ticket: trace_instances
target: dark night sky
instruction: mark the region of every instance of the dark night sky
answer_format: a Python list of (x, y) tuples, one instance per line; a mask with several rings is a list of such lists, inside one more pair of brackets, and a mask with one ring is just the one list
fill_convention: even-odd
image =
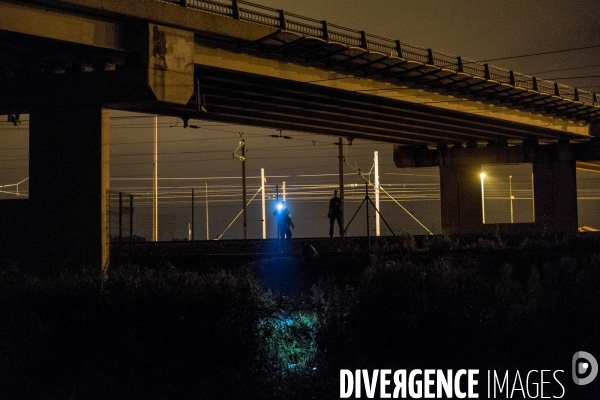
[[(503, 1), (473, 0), (450, 1), (332, 0), (252, 0), (255, 3), (354, 29), (478, 61), (582, 47), (600, 45), (600, 3), (596, 0)], [(161, 117), (159, 135), (159, 186), (165, 191), (179, 188), (204, 187), (204, 183), (239, 186), (240, 162), (231, 157), (240, 140), (239, 132), (244, 132), (248, 150), (248, 176), (256, 178), (264, 167), (270, 184), (281, 183), (306, 185), (313, 184), (335, 185), (337, 181), (337, 138), (296, 132), (284, 132), (291, 140), (268, 137), (277, 131), (255, 127), (246, 127), (195, 121), (202, 129), (181, 129), (175, 117)], [(151, 187), (153, 138), (152, 118), (115, 111), (111, 115), (111, 185), (113, 189), (131, 190)], [(538, 56), (489, 61), (493, 65), (546, 78), (575, 77), (600, 75), (600, 47)], [(374, 149), (379, 151), (382, 183), (412, 184), (419, 182), (435, 182), (436, 170), (409, 171), (395, 169), (392, 159), (392, 145), (355, 140), (352, 147), (347, 147), (346, 154), (349, 163), (367, 172), (371, 167)], [(27, 140), (28, 116), (23, 116), (23, 122), (17, 130), (3, 118), (0, 122), (0, 185), (15, 183), (27, 177)], [(592, 91), (600, 91), (600, 77), (556, 81)], [(361, 184), (362, 180), (348, 167), (345, 171), (348, 175), (347, 182)], [(256, 188), (259, 179), (251, 178), (248, 184)], [(301, 175), (331, 174), (327, 176), (309, 177)], [(327, 198), (330, 192), (328, 188), (320, 196)]]

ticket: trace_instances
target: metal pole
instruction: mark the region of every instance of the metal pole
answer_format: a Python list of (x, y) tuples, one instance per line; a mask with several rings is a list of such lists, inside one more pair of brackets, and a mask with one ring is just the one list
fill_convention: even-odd
[(462, 249), (462, 208), (461, 185), (461, 181), (462, 180), (458, 179), (458, 223), (459, 243), (459, 249)]
[(279, 190), (278, 184), (276, 184), (276, 201), (275, 205), (277, 210), (277, 214), (275, 219), (276, 225), (276, 231), (278, 246), (278, 251), (281, 253), (282, 250), (280, 233), (279, 224), (279, 212), (282, 210), (279, 210), (279, 193), (278, 188)]
[(191, 213), (191, 239), (193, 242), (194, 238), (194, 233), (195, 229), (194, 223), (195, 219), (194, 212), (194, 197), (195, 199), (194, 192), (194, 188), (192, 188), (191, 199), (191, 208), (192, 206)]
[(340, 136), (338, 144), (339, 150), (339, 189), (341, 204), (341, 224), (344, 228), (345, 225), (344, 216), (344, 164), (343, 159), (344, 161), (343, 152), (343, 140)]
[(481, 183), (482, 203), (482, 223), (485, 224), (485, 206), (484, 187), (484, 180), (486, 176), (485, 172), (480, 174), (481, 179)]
[(378, 156), (378, 151), (374, 151), (374, 180), (375, 202), (375, 206), (377, 211), (375, 217), (376, 226), (375, 230), (376, 236), (380, 236), (380, 213), (379, 215), (380, 206), (379, 199), (380, 201), (379, 184), (379, 179)]
[(552, 205), (552, 231), (554, 235), (556, 232), (556, 220), (555, 199), (555, 189), (554, 168), (554, 163), (552, 163), (552, 185), (551, 189), (552, 189), (551, 193)]
[[(366, 218), (367, 236), (368, 248), (370, 252), (370, 233), (369, 214), (369, 205), (367, 201), (366, 203)], [(368, 199), (368, 183), (365, 183), (366, 196), (365, 199)]]
[(158, 165), (157, 167), (158, 159), (157, 155), (158, 151), (158, 117), (156, 114), (154, 117), (154, 150), (153, 169), (154, 173), (153, 178), (153, 224), (152, 241), (158, 241), (158, 195), (157, 197), (158, 187), (157, 183), (158, 175)]
[(284, 180), (282, 183), (282, 198), (283, 202), (286, 202), (286, 185)]
[(209, 218), (208, 199), (208, 189), (207, 182), (205, 182), (205, 198), (206, 218), (206, 240), (209, 240)]
[(266, 220), (265, 199), (265, 181), (264, 168), (261, 168), (261, 194), (262, 200), (261, 198), (262, 204), (262, 238), (266, 240)]
[(130, 230), (129, 236), (130, 248), (131, 249), (133, 238), (133, 231), (134, 223), (133, 225), (134, 213), (134, 196), (130, 194), (130, 222), (129, 226)]
[(532, 222), (535, 222), (535, 204), (534, 179), (534, 174), (532, 171), (532, 180), (531, 178), (532, 184)]
[(242, 139), (240, 145), (241, 143), (241, 151), (242, 157), (241, 155), (242, 167), (242, 179), (243, 195), (242, 193), (243, 201), (243, 236), (245, 241), (247, 238), (247, 214), (246, 205), (247, 201), (246, 192), (246, 179), (245, 156), (245, 140)]
[(512, 175), (509, 175), (509, 187), (510, 205), (510, 211), (511, 223), (514, 223), (513, 212), (513, 204), (512, 185)]
[(122, 242), (122, 223), (123, 211), (122, 196), (122, 192), (119, 192), (119, 244), (123, 243)]

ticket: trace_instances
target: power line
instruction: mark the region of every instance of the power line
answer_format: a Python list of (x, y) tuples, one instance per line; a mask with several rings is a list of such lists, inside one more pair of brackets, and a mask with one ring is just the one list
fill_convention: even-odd
[(592, 78), (596, 78), (600, 77), (600, 75), (587, 75), (589, 76), (584, 76), (566, 77), (562, 77), (546, 78), (544, 79), (551, 80), (555, 80), (574, 79), (583, 79)]
[(582, 50), (594, 48), (600, 48), (600, 45), (593, 45), (591, 46), (587, 46), (567, 49), (550, 51), (545, 52), (525, 54), (521, 55), (504, 57), (491, 59), (480, 60), (476, 62), (485, 62), (503, 60), (519, 58), (530, 57), (551, 54)]
[(528, 75), (539, 74), (552, 72), (556, 72), (572, 70), (583, 69), (596, 67), (600, 67), (600, 64), (594, 64), (596, 65), (591, 65), (578, 67), (574, 67), (557, 69), (541, 71), (531, 72), (525, 73)]

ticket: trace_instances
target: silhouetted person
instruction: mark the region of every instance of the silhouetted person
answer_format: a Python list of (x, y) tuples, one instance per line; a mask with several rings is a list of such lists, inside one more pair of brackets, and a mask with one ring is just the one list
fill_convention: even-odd
[(344, 236), (343, 235), (343, 229), (341, 220), (342, 214), (342, 203), (341, 199), (337, 195), (337, 190), (334, 190), (334, 197), (330, 199), (329, 206), (328, 217), (330, 221), (330, 227), (329, 234), (330, 238), (333, 238), (334, 223), (336, 219), (339, 227), (340, 237)]
[(294, 227), (289, 211), (285, 205), (285, 201), (281, 203), (281, 208), (276, 209), (273, 214), (276, 216), (277, 224), (278, 234), (280, 241), (280, 247), (283, 252), (291, 248), (291, 243), (292, 235), (290, 227), (293, 229)]

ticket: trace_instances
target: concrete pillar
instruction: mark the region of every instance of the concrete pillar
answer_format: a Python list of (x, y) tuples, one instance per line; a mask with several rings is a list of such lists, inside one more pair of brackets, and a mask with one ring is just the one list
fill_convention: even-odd
[(533, 162), (535, 209), (535, 223), (538, 227), (537, 231), (551, 233), (576, 232), (578, 227), (576, 173), (576, 166), (575, 161), (557, 161), (553, 162)]
[(53, 106), (49, 103), (48, 107), (37, 107), (30, 111), (30, 192), (31, 238), (34, 245), (32, 252), (35, 260), (55, 263), (71, 262), (84, 265), (107, 268), (109, 256), (109, 243), (107, 205), (107, 192), (109, 188), (109, 112), (99, 106)]
[(450, 234), (459, 234), (459, 223), (460, 221), (462, 233), (478, 233), (482, 231), (482, 217), (481, 184), (480, 175), (481, 163), (462, 163), (445, 166), (440, 166), (440, 184), (441, 216), (442, 228), (445, 233)]

